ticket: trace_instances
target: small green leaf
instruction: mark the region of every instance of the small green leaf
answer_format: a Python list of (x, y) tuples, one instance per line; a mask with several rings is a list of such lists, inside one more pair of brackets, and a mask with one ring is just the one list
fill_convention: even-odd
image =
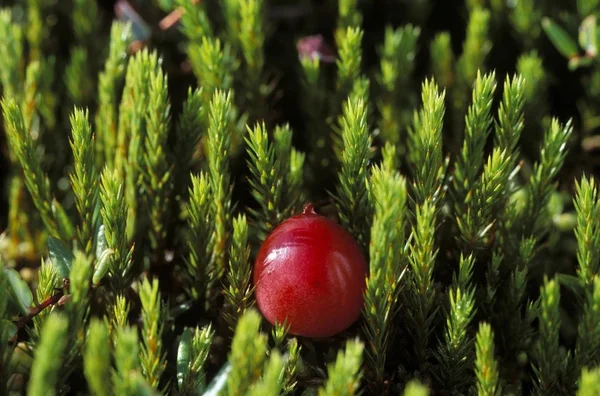
[(177, 379), (178, 385), (180, 388), (183, 384), (184, 380), (188, 375), (190, 366), (191, 353), (192, 345), (192, 333), (189, 328), (185, 328), (178, 346), (177, 355)]
[(587, 55), (594, 58), (597, 54), (597, 23), (595, 15), (590, 15), (584, 19), (580, 25), (579, 30), (579, 45), (585, 50)]
[(96, 257), (97, 261), (96, 263), (92, 281), (95, 285), (99, 284), (102, 279), (107, 274), (110, 267), (112, 257), (114, 253), (114, 250), (109, 248), (106, 238), (105, 227), (102, 223), (98, 228), (96, 235)]
[(542, 21), (542, 26), (546, 34), (550, 40), (559, 52), (564, 56), (568, 58), (576, 56), (579, 51), (579, 49), (576, 43), (562, 27), (554, 22), (549, 18), (544, 18)]
[(8, 280), (10, 288), (10, 293), (13, 298), (14, 302), (16, 302), (18, 306), (20, 313), (24, 315), (28, 314), (29, 309), (33, 301), (32, 293), (29, 287), (25, 281), (21, 278), (19, 274), (16, 270), (12, 269), (5, 268), (4, 271)]
[(100, 257), (108, 247), (108, 244), (106, 238), (105, 231), (105, 227), (102, 223), (98, 228), (96, 235), (96, 258), (99, 259)]
[(231, 371), (231, 364), (227, 361), (221, 368), (210, 383), (208, 385), (205, 390), (199, 390), (203, 396), (215, 396), (219, 395), (221, 391), (225, 388), (227, 381), (229, 375)]
[(114, 249), (107, 248), (98, 256), (97, 260), (92, 279), (93, 284), (96, 285), (100, 283), (100, 282), (108, 272), (114, 252)]
[(59, 240), (51, 236), (48, 239), (49, 256), (55, 267), (62, 278), (68, 278), (70, 273), (71, 265), (74, 257), (71, 251)]

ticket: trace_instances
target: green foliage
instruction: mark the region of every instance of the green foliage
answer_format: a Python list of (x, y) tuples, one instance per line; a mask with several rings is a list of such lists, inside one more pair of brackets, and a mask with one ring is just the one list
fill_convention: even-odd
[(224, 44), (217, 38), (207, 37), (202, 37), (200, 43), (190, 44), (188, 51), (193, 70), (201, 85), (206, 98), (210, 99), (217, 88), (226, 90), (231, 89), (233, 82), (233, 78), (234, 72), (237, 68), (237, 63), (232, 53), (231, 47), (228, 42)]
[(71, 49), (71, 54), (68, 66), (65, 72), (65, 84), (67, 87), (70, 98), (76, 104), (84, 104), (88, 103), (92, 100), (95, 93), (95, 88), (96, 79), (94, 75), (97, 73), (97, 61), (96, 54), (98, 50), (98, 42), (95, 38), (100, 32), (101, 25), (98, 16), (98, 6), (94, 3), (89, 3), (84, 0), (74, 0), (72, 6), (71, 19), (75, 42)]
[(595, 229), (597, 221), (592, 220), (598, 216), (599, 210), (598, 191), (594, 180), (584, 177), (576, 185), (576, 195), (574, 201), (577, 217), (577, 223), (575, 229), (575, 234), (578, 245), (578, 250), (577, 254), (578, 264), (577, 270), (579, 283), (584, 288), (583, 309), (577, 331), (578, 335), (574, 353), (573, 375), (577, 376), (582, 368), (597, 364), (599, 356), (597, 352), (600, 347), (600, 330), (597, 319), (600, 314), (600, 281), (596, 275), (598, 262), (596, 258), (598, 241), (597, 233)]
[(535, 1), (529, 0), (524, 1), (519, 1), (510, 13), (510, 21), (515, 30), (523, 37), (527, 39), (525, 43), (528, 47), (537, 39), (541, 31), (540, 27), (544, 24), (540, 23), (541, 17), (541, 12), (540, 7), (536, 7)]
[(77, 41), (84, 42), (93, 40), (93, 36), (98, 32), (100, 22), (97, 16), (98, 9), (96, 3), (89, 3), (83, 0), (75, 0), (73, 3), (72, 19), (73, 23), (73, 28), (75, 35)]
[(540, 149), (540, 158), (534, 165), (531, 176), (526, 186), (527, 192), (527, 205), (525, 211), (530, 221), (524, 221), (525, 226), (525, 235), (529, 232), (534, 235), (542, 235), (547, 226), (550, 222), (549, 213), (546, 209), (551, 195), (555, 190), (554, 179), (565, 161), (568, 138), (572, 135), (573, 127), (570, 121), (563, 125), (557, 119), (553, 118), (544, 136)]
[(546, 280), (544, 285), (541, 290), (539, 320), (539, 339), (535, 347), (535, 358), (534, 369), (536, 373), (537, 381), (535, 385), (537, 390), (542, 393), (557, 393), (564, 392), (561, 388), (562, 376), (570, 356), (565, 354), (564, 350), (561, 350), (559, 346), (559, 330), (560, 326), (559, 309), (559, 301), (560, 297), (559, 286), (555, 280)]
[(489, 11), (483, 8), (476, 7), (471, 11), (467, 28), (467, 32), (461, 56), (457, 61), (457, 67), (459, 71), (459, 83), (469, 84), (476, 79), (477, 71), (483, 66), (483, 61), (490, 49), (490, 44), (487, 38), (488, 32), (489, 16)]
[(21, 64), (23, 60), (23, 29), (21, 25), (12, 22), (13, 16), (11, 10), (7, 8), (0, 10), (0, 35), (5, 38), (0, 45), (0, 74), (2, 81), (3, 92), (7, 98), (21, 98), (21, 92), (24, 81), (24, 76)]
[(476, 345), (476, 367), (475, 372), (477, 379), (477, 391), (479, 395), (492, 396), (501, 394), (499, 384), (498, 364), (494, 355), (494, 334), (489, 324), (485, 323), (481, 323), (477, 332)]
[(234, 330), (238, 320), (242, 315), (244, 311), (252, 305), (251, 292), (252, 292), (251, 281), (252, 270), (250, 264), (250, 249), (248, 243), (248, 224), (245, 216), (241, 215), (233, 219), (233, 236), (229, 259), (227, 278), (228, 288), (224, 290), (225, 297), (230, 307), (225, 313), (225, 317), (231, 329)]
[(458, 93), (454, 102), (454, 110), (462, 114), (466, 109), (468, 94), (479, 70), (484, 68), (484, 61), (491, 48), (491, 43), (489, 40), (489, 25), (490, 13), (487, 9), (480, 7), (475, 7), (470, 12), (466, 35), (463, 45), (463, 51), (456, 63), (456, 87)]
[[(411, 112), (414, 100), (413, 92), (410, 90), (411, 80), (415, 65), (415, 58), (420, 29), (412, 25), (408, 25), (397, 29), (386, 28), (384, 41), (381, 50), (380, 73), (378, 77), (378, 82), (382, 91), (379, 97), (378, 106), (381, 114), (380, 127), (381, 133), (385, 140), (397, 145), (405, 139), (402, 134), (410, 121)], [(398, 109), (405, 110), (399, 113)]]
[(454, 278), (452, 288), (448, 291), (450, 305), (447, 316), (447, 326), (443, 342), (438, 348), (437, 357), (441, 364), (439, 376), (441, 382), (447, 389), (464, 390), (472, 381), (470, 374), (472, 363), (472, 337), (467, 334), (468, 328), (475, 314), (475, 291), (471, 284), (473, 273), (474, 261), (473, 256), (460, 258), (458, 277)]
[(110, 382), (106, 379), (110, 377), (110, 356), (110, 349), (106, 347), (110, 344), (109, 335), (106, 326), (102, 321), (96, 319), (91, 321), (89, 328), (83, 357), (84, 361), (84, 371), (91, 393), (99, 396), (110, 395), (111, 391)]
[(88, 119), (89, 117), (87, 112), (76, 108), (70, 119), (72, 131), (71, 147), (73, 152), (74, 164), (74, 170), (71, 176), (71, 180), (73, 191), (75, 197), (77, 209), (81, 218), (81, 222), (77, 233), (79, 246), (89, 255), (94, 248), (94, 234), (98, 226), (98, 214), (97, 207), (99, 198), (98, 173), (96, 167), (94, 144), (94, 139)]
[(65, 82), (70, 96), (75, 103), (80, 103), (85, 102), (90, 95), (92, 88), (93, 88), (91, 79), (82, 72), (88, 70), (87, 65), (89, 61), (85, 48), (80, 47), (76, 47), (72, 50), (70, 62), (65, 72)]
[(220, 280), (225, 271), (227, 259), (227, 253), (230, 242), (231, 218), (231, 201), (232, 189), (229, 165), (229, 153), (231, 149), (231, 140), (233, 132), (233, 125), (228, 117), (231, 111), (232, 101), (232, 96), (231, 92), (216, 91), (210, 103), (208, 127), (207, 153), (210, 187), (213, 198), (211, 209), (211, 216), (214, 222), (214, 227), (212, 235), (212, 240), (214, 244), (213, 253), (215, 280)]
[(180, 391), (184, 394), (197, 392), (196, 390), (205, 388), (206, 375), (204, 371), (203, 367), (209, 355), (210, 347), (214, 337), (214, 331), (210, 325), (202, 328), (196, 328), (192, 336), (192, 329), (186, 328), (183, 333), (178, 349), (177, 358), (177, 380)]
[(284, 384), (283, 386), (283, 390), (285, 394), (290, 394), (297, 388), (298, 384), (297, 378), (299, 369), (300, 357), (302, 348), (297, 339), (292, 337), (288, 342), (287, 356), (287, 360), (283, 380)]
[(188, 210), (188, 222), (186, 238), (186, 244), (189, 252), (185, 262), (185, 284), (188, 294), (195, 298), (205, 298), (206, 291), (211, 290), (217, 280), (218, 273), (214, 270), (213, 266), (211, 253), (212, 251), (211, 247), (213, 239), (213, 229), (211, 211), (211, 202), (209, 198), (210, 186), (208, 178), (203, 172), (198, 176), (192, 175), (191, 182), (189, 207)]
[(101, 190), (100, 197), (102, 204), (101, 212), (103, 221), (103, 228), (99, 229), (104, 231), (107, 246), (111, 251), (110, 266), (109, 273), (111, 277), (111, 284), (117, 290), (121, 290), (127, 287), (130, 281), (129, 276), (131, 268), (133, 247), (130, 250), (127, 246), (126, 228), (128, 223), (127, 210), (123, 185), (119, 183), (116, 172), (111, 172), (106, 167), (101, 177)]
[(157, 388), (160, 382), (160, 378), (166, 366), (164, 353), (162, 349), (162, 341), (161, 341), (164, 325), (165, 314), (161, 304), (159, 293), (159, 282), (155, 279), (151, 282), (145, 278), (139, 286), (139, 292), (142, 308), (142, 316), (143, 326), (142, 330), (143, 338), (143, 348), (141, 352), (140, 359), (143, 374), (148, 384), (154, 388)]
[(435, 82), (427, 79), (422, 86), (422, 107), (419, 112), (415, 112), (413, 124), (409, 131), (408, 154), (408, 161), (414, 173), (413, 191), (416, 203), (422, 204), (427, 200), (437, 201), (443, 192), (443, 180), (445, 172), (445, 167), (442, 150), (442, 131), (445, 108), (444, 104), (445, 90), (440, 93)]
[(515, 173), (515, 156), (514, 151), (522, 129), (522, 103), (519, 79), (506, 80), (503, 99), (498, 111), (499, 120), (496, 124), (494, 139), (495, 148), (485, 163), (482, 155), (487, 140), (492, 121), (490, 113), (491, 100), (495, 89), (495, 79), (493, 73), (483, 77), (478, 75), (473, 88), (473, 102), (465, 119), (466, 132), (460, 156), (455, 164), (453, 193), (459, 215), (456, 219), (466, 250), (480, 249), (489, 243), (489, 234), (498, 220), (494, 213), (498, 213), (505, 203), (507, 190)]
[(250, 210), (257, 228), (256, 232), (260, 241), (264, 240), (270, 231), (285, 219), (290, 213), (290, 200), (286, 198), (285, 193), (292, 183), (288, 169), (290, 168), (291, 134), (289, 127), (277, 128), (274, 135), (275, 142), (270, 144), (266, 128), (264, 124), (258, 124), (252, 129), (248, 128), (248, 134), (246, 140), (248, 155), (248, 166), (253, 176), (248, 180), (252, 188), (252, 196), (260, 204), (260, 210)]
[(337, 29), (345, 29), (349, 27), (359, 27), (362, 23), (362, 16), (358, 8), (359, 2), (356, 0), (340, 0), (338, 6), (338, 16)]
[(585, 304), (580, 322), (578, 328), (578, 336), (574, 354), (575, 366), (577, 371), (583, 367), (596, 365), (600, 356), (598, 353), (600, 346), (600, 326), (596, 320), (600, 314), (600, 279), (594, 276), (593, 290), (587, 292)]
[(120, 294), (116, 296), (114, 303), (109, 307), (107, 316), (105, 316), (105, 322), (107, 323), (109, 330), (113, 343), (114, 343), (117, 336), (117, 331), (124, 328), (127, 324), (128, 318), (130, 311), (130, 305), (126, 299), (123, 295)]
[[(154, 395), (159, 394), (303, 395), (403, 394), (407, 395), (598, 394), (600, 354), (600, 200), (596, 181), (600, 95), (598, 0), (579, 0), (569, 5), (548, 0), (507, 2), (500, 0), (382, 2), (376, 6), (356, 0), (281, 3), (261, 0), (119, 2), (115, 21), (109, 11), (87, 1), (8, 0), (0, 11), (0, 104), (0, 394)], [(340, 334), (326, 339), (296, 338), (287, 323), (267, 324), (254, 308), (252, 264), (260, 244), (275, 227), (311, 201), (321, 215), (337, 220), (360, 244), (369, 263), (361, 320)], [(141, 41), (140, 26), (149, 33)]]
[(203, 136), (206, 121), (204, 114), (203, 90), (200, 88), (195, 90), (188, 89), (188, 94), (177, 123), (176, 136), (176, 141), (174, 151), (174, 165), (172, 169), (174, 176), (173, 188), (178, 196), (177, 198), (180, 202), (185, 195), (190, 184), (190, 169), (194, 163), (200, 141)]
[(578, 396), (585, 396), (597, 394), (600, 390), (600, 370), (597, 368), (589, 370), (587, 368), (582, 371), (581, 376), (579, 383), (580, 385), (579, 389), (577, 393)]
[(39, 158), (36, 153), (33, 139), (26, 126), (23, 114), (16, 102), (12, 98), (1, 102), (7, 135), (8, 141), (12, 151), (19, 160), (25, 176), (25, 183), (31, 195), (34, 204), (39, 211), (46, 228), (51, 235), (66, 241), (71, 239), (72, 233), (72, 226), (64, 226), (58, 217), (58, 212), (61, 205), (53, 199), (49, 180), (42, 170)]
[(88, 319), (90, 301), (89, 300), (89, 293), (91, 285), (93, 267), (90, 258), (85, 256), (82, 252), (77, 251), (74, 258), (69, 278), (70, 303), (68, 306), (70, 339), (69, 350), (68, 354), (71, 359), (75, 358), (80, 351), (84, 341), (83, 333), (85, 330)]
[(472, 202), (467, 202), (468, 205), (473, 207), (468, 207), (464, 216), (457, 220), (459, 229), (468, 249), (481, 246), (488, 243), (489, 233), (494, 225), (495, 221), (494, 215), (503, 205), (506, 195), (504, 190), (510, 181), (513, 174), (511, 159), (507, 154), (506, 150), (495, 148), (484, 167), (475, 189), (472, 193)]
[(567, 32), (564, 31), (563, 28), (556, 24), (555, 22), (548, 18), (544, 18), (542, 22), (542, 26), (547, 35), (552, 42), (557, 48), (558, 51), (563, 55), (569, 58), (574, 57), (578, 53), (579, 49), (575, 41), (570, 38)]
[(115, 365), (112, 372), (113, 389), (116, 394), (138, 394), (141, 388), (145, 385), (141, 375), (141, 368), (139, 356), (139, 348), (138, 335), (136, 330), (130, 327), (121, 327), (116, 329), (115, 338), (115, 349), (114, 353)]
[(404, 392), (404, 396), (427, 396), (429, 393), (427, 388), (423, 385), (416, 381), (410, 381), (405, 388)]
[(403, 218), (405, 209), (406, 193), (406, 182), (398, 173), (388, 169), (375, 167), (371, 178), (373, 198), (375, 205), (375, 211), (371, 233), (369, 251), (370, 273), (366, 283), (364, 316), (365, 320), (364, 331), (368, 338), (367, 349), (368, 362), (375, 381), (383, 383), (385, 372), (385, 362), (391, 336), (392, 325), (395, 315), (398, 311), (398, 299), (400, 291), (400, 283), (404, 274), (405, 252), (398, 248), (405, 243), (404, 239)]
[(362, 362), (362, 357), (364, 346), (359, 340), (348, 340), (346, 344), (345, 350), (339, 352), (334, 363), (328, 366), (328, 380), (326, 386), (319, 389), (319, 396), (346, 395), (354, 395), (358, 393), (362, 374), (360, 369)]
[(248, 83), (256, 89), (259, 82), (264, 64), (264, 30), (267, 24), (263, 21), (264, 7), (264, 0), (243, 0), (239, 2), (239, 24), (240, 28), (239, 37), (247, 75)]
[(264, 363), (266, 361), (267, 341), (266, 335), (259, 332), (259, 327), (261, 319), (257, 311), (251, 310), (241, 317), (237, 325), (236, 334), (233, 339), (229, 359), (231, 366), (231, 372), (228, 376), (224, 394), (231, 395), (244, 394), (261, 375)]
[(407, 313), (408, 328), (414, 343), (412, 348), (415, 359), (418, 365), (423, 365), (431, 352), (428, 348), (428, 341), (432, 330), (431, 326), (435, 316), (435, 292), (433, 288), (433, 276), (435, 261), (438, 251), (436, 247), (434, 238), (436, 225), (435, 216), (435, 206), (429, 198), (416, 209), (416, 221), (412, 231), (412, 242), (409, 248), (409, 262), (411, 270), (407, 292), (410, 305), (413, 309)]
[(493, 97), (496, 87), (495, 75), (492, 73), (484, 76), (478, 75), (474, 85), (472, 97), (472, 102), (465, 119), (465, 134), (463, 144), (458, 158), (454, 166), (454, 193), (459, 212), (465, 212), (464, 201), (475, 184), (475, 180), (483, 165), (484, 161), (483, 155), (486, 142), (491, 129), (492, 119), (491, 110)]
[[(118, 147), (118, 107), (117, 103), (120, 89), (125, 73), (127, 62), (127, 47), (130, 35), (130, 27), (118, 22), (113, 22), (110, 34), (110, 45), (107, 60), (106, 58), (104, 69), (99, 75), (98, 80), (98, 109), (95, 120), (96, 124), (98, 158), (101, 159), (110, 167), (114, 166), (115, 160), (115, 152)], [(97, 162), (102, 165), (102, 160)]]
[[(5, 319), (0, 319), (0, 377), (0, 391), (5, 392), (7, 391), (7, 387), (9, 372), (6, 368), (12, 356), (13, 352), (9, 346), (9, 340), (13, 337), (14, 327), (11, 322)], [(7, 318), (9, 306), (8, 281), (4, 271), (4, 264), (0, 258), (0, 313), (2, 318)]]
[(600, 233), (597, 229), (599, 223), (595, 220), (600, 216), (600, 202), (598, 198), (598, 192), (595, 180), (584, 177), (576, 186), (576, 195), (574, 203), (577, 214), (577, 224), (575, 230), (578, 246), (577, 257), (579, 266), (578, 271), (578, 275), (582, 283), (588, 287), (591, 287), (594, 281), (594, 275), (598, 273), (597, 268), (600, 262)]
[(34, 358), (34, 362), (31, 371), (31, 379), (28, 383), (27, 395), (54, 395), (60, 392), (56, 387), (59, 379), (58, 376), (61, 365), (56, 363), (61, 361), (68, 339), (66, 336), (68, 325), (67, 319), (63, 316), (53, 315), (46, 322), (43, 329), (41, 339)]
[(163, 245), (167, 236), (167, 231), (170, 221), (169, 216), (170, 202), (173, 188), (172, 181), (172, 175), (167, 157), (168, 143), (168, 136), (170, 125), (170, 107), (167, 89), (167, 76), (159, 69), (154, 69), (149, 76), (148, 107), (145, 113), (146, 135), (143, 141), (144, 153), (141, 166), (144, 171), (142, 176), (144, 180), (146, 206), (149, 210), (150, 226), (149, 233), (150, 245), (152, 249), (160, 249)]
[(371, 144), (371, 137), (368, 130), (366, 103), (361, 99), (356, 99), (351, 96), (344, 105), (344, 113), (341, 126), (342, 130), (343, 147), (339, 177), (335, 198), (341, 222), (353, 235), (364, 248), (368, 243), (368, 228), (370, 223), (371, 207), (367, 182), (368, 174), (367, 168)]
[(212, 29), (206, 13), (204, 2), (196, 2), (192, 0), (178, 0), (177, 3), (182, 9), (183, 13), (180, 24), (182, 33), (193, 43), (197, 43), (201, 41), (203, 37), (209, 37), (213, 36)]
[(495, 131), (494, 140), (495, 146), (507, 152), (507, 154), (512, 155), (519, 141), (524, 125), (523, 117), (525, 81), (519, 76), (515, 76), (511, 79), (507, 78), (505, 81), (503, 93), (502, 102), (498, 110), (498, 121), (495, 125)]
[(251, 386), (248, 394), (257, 396), (262, 395), (276, 395), (280, 394), (282, 386), (282, 377), (284, 373), (284, 361), (278, 351), (274, 350), (271, 354), (270, 358), (266, 364), (262, 378)]
[[(38, 284), (35, 293), (36, 300), (39, 302), (46, 301), (55, 295), (55, 290), (59, 285), (59, 277), (55, 265), (49, 260), (42, 260), (42, 262), (38, 274)], [(43, 311), (36, 315), (33, 320), (34, 328), (34, 332), (37, 338), (41, 335), (42, 327), (49, 313), (48, 311)]]
[(451, 40), (451, 35), (447, 32), (441, 32), (436, 35), (433, 40), (430, 48), (430, 52), (432, 68), (432, 74), (441, 87), (448, 88), (453, 83), (454, 55), (452, 51)]
[(338, 48), (337, 73), (337, 82), (338, 100), (343, 101), (352, 91), (358, 81), (361, 74), (362, 55), (361, 46), (364, 33), (359, 27), (347, 27), (349, 28), (339, 30), (336, 35), (336, 43)]
[(524, 88), (525, 112), (527, 118), (532, 125), (535, 123), (540, 124), (544, 115), (547, 114), (547, 82), (548, 76), (543, 64), (543, 60), (536, 51), (532, 51), (522, 55), (518, 59), (516, 68), (517, 74), (523, 77), (525, 87)]

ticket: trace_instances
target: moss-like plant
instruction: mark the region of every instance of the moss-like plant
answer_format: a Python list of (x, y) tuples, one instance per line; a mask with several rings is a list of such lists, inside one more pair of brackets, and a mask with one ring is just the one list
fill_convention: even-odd
[[(401, 394), (407, 395), (598, 394), (600, 384), (600, 201), (594, 152), (598, 145), (600, 82), (598, 55), (600, 0), (516, 2), (511, 6), (500, 0), (337, 1), (295, 2), (260, 0), (197, 1), (193, 0), (118, 1), (114, 11), (95, 1), (8, 0), (0, 9), (0, 394), (184, 395)], [(308, 339), (288, 334), (287, 322), (269, 325), (255, 306), (252, 269), (257, 250), (270, 232), (309, 202), (349, 231), (361, 246), (369, 264), (361, 320), (342, 333), (328, 339)]]

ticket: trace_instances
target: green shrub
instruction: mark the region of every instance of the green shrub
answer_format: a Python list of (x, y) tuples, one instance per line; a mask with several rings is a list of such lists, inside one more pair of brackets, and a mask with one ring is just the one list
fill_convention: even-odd
[[(118, 1), (114, 10), (92, 1), (4, 1), (0, 10), (0, 85), (2, 116), (0, 135), (0, 303), (0, 394), (90, 394), (97, 395), (196, 394), (403, 394), (407, 395), (598, 394), (600, 381), (600, 207), (597, 174), (600, 80), (598, 53), (600, 1), (504, 0), (333, 1), (193, 0)], [(261, 243), (280, 222), (301, 210), (308, 201), (346, 228), (361, 245), (369, 262), (362, 319), (343, 333), (327, 339), (306, 339), (288, 334), (285, 325), (270, 326), (255, 308), (251, 266)]]

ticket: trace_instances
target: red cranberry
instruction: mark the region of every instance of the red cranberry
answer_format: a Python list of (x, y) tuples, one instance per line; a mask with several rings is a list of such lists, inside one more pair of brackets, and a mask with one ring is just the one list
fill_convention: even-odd
[(258, 307), (270, 323), (283, 323), (286, 318), (290, 333), (308, 337), (327, 337), (332, 336), (346, 329), (357, 320), (363, 307), (363, 295), (367, 270), (367, 264), (359, 246), (349, 233), (336, 223), (316, 213), (312, 205), (308, 203), (302, 214), (289, 218), (273, 230), (261, 246), (254, 266), (254, 282)]

